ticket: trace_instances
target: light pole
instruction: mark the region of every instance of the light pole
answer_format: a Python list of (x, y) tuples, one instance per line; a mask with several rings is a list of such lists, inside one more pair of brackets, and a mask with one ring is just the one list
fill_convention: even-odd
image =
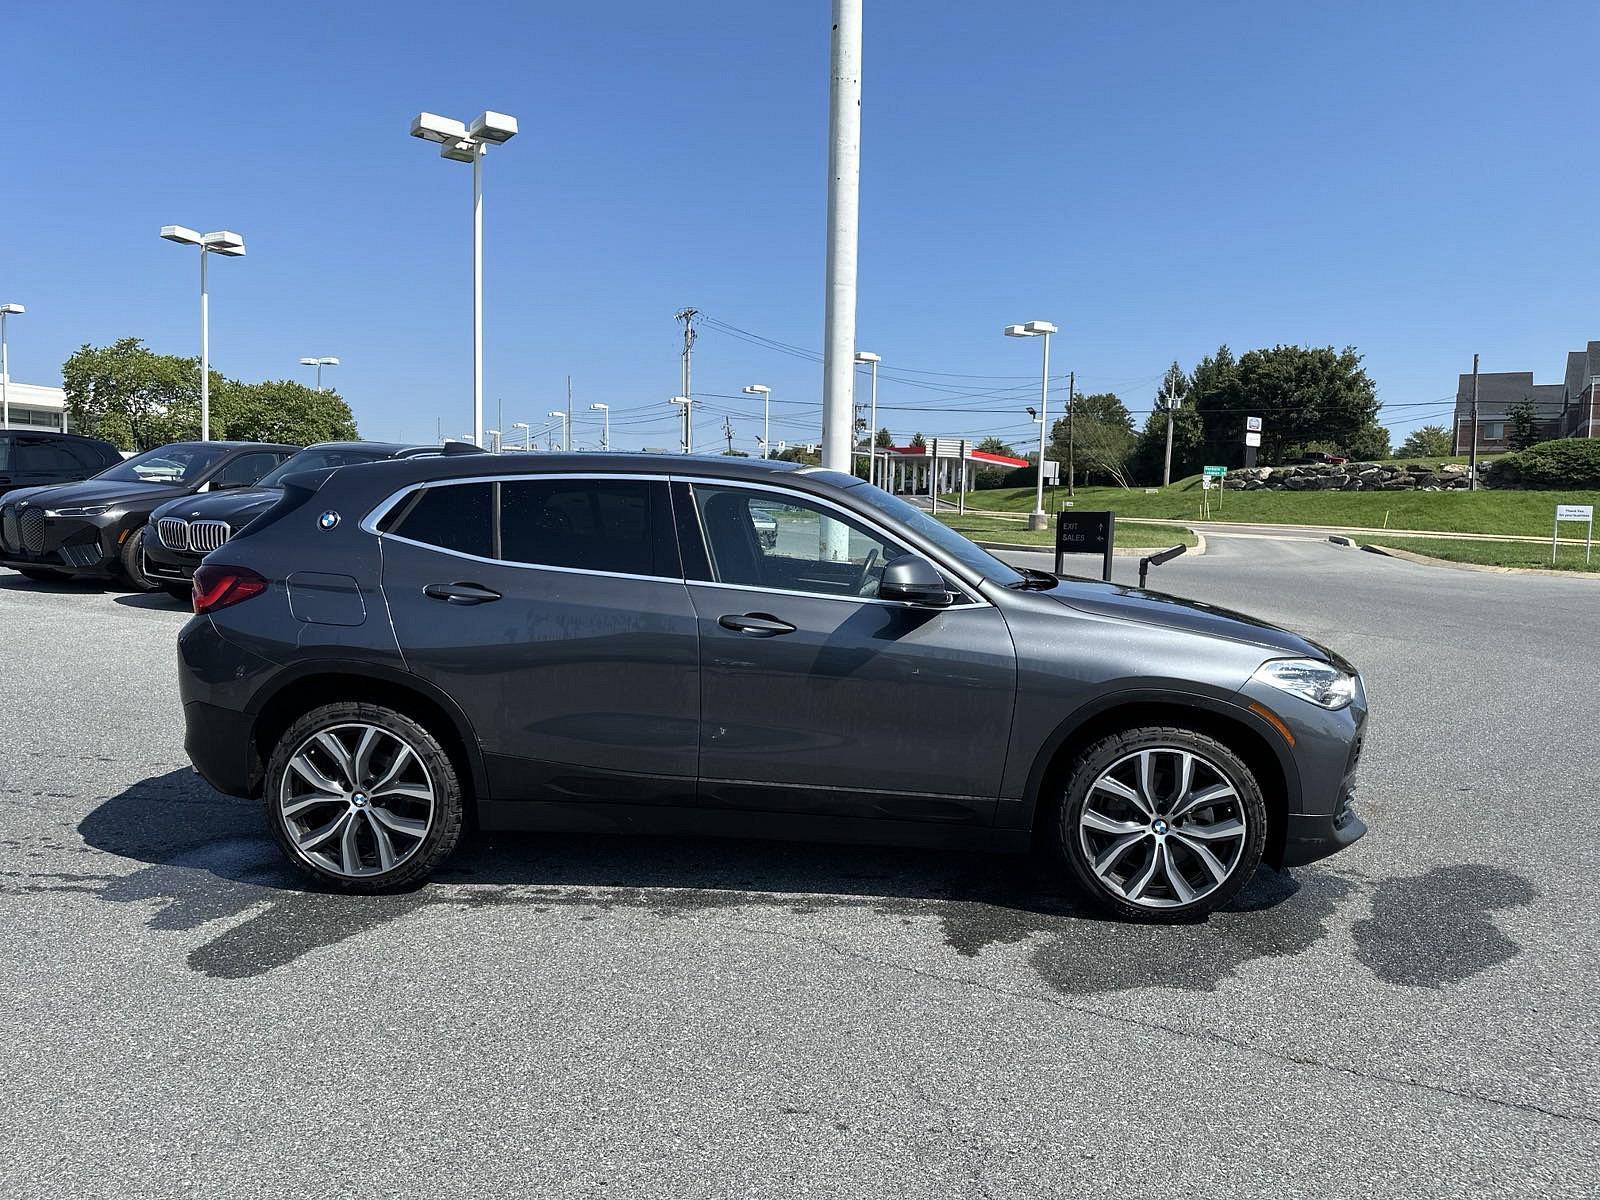
[(531, 429), (529, 423), (525, 423), (517, 422), (512, 425), (513, 430), (520, 429), (524, 431), (523, 450), (531, 450)]
[(325, 357), (303, 357), (298, 360), (300, 364), (314, 367), (316, 371), (316, 390), (321, 392), (321, 371), (323, 366), (340, 366), (340, 358), (327, 356)]
[(490, 444), (489, 448), (491, 453), (497, 454), (501, 453), (502, 448), (501, 439), (501, 431), (497, 429), (484, 430), (486, 435), (490, 440)]
[(600, 411), (603, 415), (603, 429), (601, 443), (601, 451), (609, 450), (609, 404), (596, 402), (589, 405), (590, 411)]
[(548, 415), (552, 418), (558, 419), (560, 423), (561, 435), (561, 450), (566, 451), (571, 449), (568, 438), (567, 413), (562, 410), (551, 410)]
[(671, 403), (681, 406), (683, 415), (683, 427), (681, 439), (682, 452), (686, 454), (692, 453), (692, 433), (691, 398), (687, 396), (675, 396), (671, 398)]
[(877, 429), (876, 412), (878, 368), (881, 358), (875, 353), (859, 351), (855, 354), (855, 362), (859, 364), (869, 364), (871, 374), (871, 412), (869, 436), (869, 483), (877, 484), (876, 451), (876, 437)]
[[(13, 303), (0, 304), (0, 429), (9, 428), (9, 400), (8, 396), (9, 374), (6, 335), (6, 321), (9, 316), (24, 314), (26, 310), (24, 305)], [(65, 414), (62, 421), (65, 430)]]
[(744, 394), (762, 397), (764, 410), (762, 445), (762, 459), (767, 458), (767, 444), (770, 437), (770, 387), (758, 384), (745, 386), (742, 390)]
[(1040, 429), (1039, 450), (1036, 473), (1036, 502), (1034, 511), (1029, 515), (1029, 528), (1034, 530), (1047, 528), (1048, 519), (1043, 509), (1043, 494), (1045, 451), (1048, 426), (1049, 359), (1050, 335), (1059, 331), (1056, 325), (1045, 321), (1031, 321), (1027, 323), (1007, 326), (1003, 332), (1010, 337), (1043, 336), (1043, 360), (1040, 409), (1039, 414)]
[(230, 257), (245, 256), (245, 245), (241, 235), (226, 230), (203, 234), (182, 226), (170, 225), (161, 227), (160, 237), (179, 244), (198, 246), (200, 250), (200, 293), (201, 339), (200, 373), (201, 391), (201, 441), (209, 441), (209, 342), (207, 264), (209, 255), (215, 253)]
[(412, 119), (411, 136), (439, 143), (441, 158), (471, 163), (473, 168), (473, 417), (474, 443), (481, 445), (483, 428), (482, 281), (482, 161), (488, 147), (508, 142), (519, 131), (516, 117), (485, 110), (468, 125), (456, 120), (425, 112)]

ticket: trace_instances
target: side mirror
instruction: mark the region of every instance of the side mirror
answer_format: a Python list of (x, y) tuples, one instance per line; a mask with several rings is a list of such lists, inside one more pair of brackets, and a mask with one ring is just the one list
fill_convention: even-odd
[(952, 597), (940, 572), (927, 560), (916, 555), (907, 554), (893, 559), (884, 566), (878, 590), (878, 598), (933, 607), (945, 607), (951, 605)]

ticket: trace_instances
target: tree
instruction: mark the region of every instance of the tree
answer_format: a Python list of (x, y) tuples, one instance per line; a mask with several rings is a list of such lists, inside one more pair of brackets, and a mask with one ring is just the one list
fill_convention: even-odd
[(878, 449), (891, 448), (894, 444), (892, 434), (887, 427), (883, 427), (878, 430), (875, 439), (875, 443)]
[[(108, 441), (125, 450), (140, 451), (173, 441), (198, 438), (200, 431), (198, 359), (156, 354), (136, 338), (123, 338), (107, 347), (81, 346), (62, 366), (71, 428)], [(299, 445), (356, 438), (357, 428), (347, 403), (332, 390), (316, 391), (292, 380), (246, 384), (210, 373), (211, 434), (218, 439), (268, 441)]]
[[(1135, 439), (1131, 414), (1116, 394), (1107, 392), (1076, 396), (1073, 403), (1072, 460), (1077, 472), (1087, 481), (1097, 475), (1122, 487), (1129, 486), (1127, 470)], [(1068, 420), (1063, 417), (1053, 423), (1047, 456), (1061, 462), (1067, 462)]]
[(913, 436), (909, 444), (912, 449), (925, 451), (927, 446), (925, 437), (921, 432), (917, 432)]
[(1339, 352), (1330, 347), (1281, 346), (1247, 352), (1235, 362), (1226, 345), (1196, 368), (1191, 390), (1204, 424), (1204, 456), (1208, 462), (1235, 465), (1242, 460), (1244, 418), (1259, 415), (1263, 420), (1261, 459), (1268, 464), (1282, 462), (1302, 447), (1315, 443), (1337, 447), (1344, 454), (1363, 454), (1387, 445), (1387, 432), (1377, 423), (1378, 403), (1375, 386), (1361, 365), (1361, 356), (1350, 346)]
[(1445, 427), (1435, 424), (1429, 424), (1412, 431), (1398, 449), (1396, 457), (1409, 458), (1441, 457), (1450, 455), (1453, 450), (1451, 434)]
[(1540, 441), (1536, 409), (1530, 397), (1525, 397), (1507, 407), (1507, 420), (1510, 427), (1509, 440), (1512, 451), (1526, 450)]
[(979, 442), (975, 448), (978, 451), (1010, 457), (1017, 457), (1015, 449), (998, 437), (991, 435)]

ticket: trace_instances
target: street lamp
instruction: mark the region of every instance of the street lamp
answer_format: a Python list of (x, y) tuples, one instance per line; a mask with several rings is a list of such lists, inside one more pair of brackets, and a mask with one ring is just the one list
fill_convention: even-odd
[(440, 144), (440, 157), (473, 164), (473, 423), (475, 444), (481, 444), (483, 428), (482, 363), (482, 161), (488, 147), (505, 143), (518, 133), (517, 118), (486, 110), (468, 124), (424, 111), (412, 120), (410, 135)]
[(764, 385), (754, 384), (746, 386), (742, 389), (743, 393), (754, 396), (761, 396), (763, 400), (764, 414), (763, 435), (761, 439), (763, 460), (767, 457), (767, 443), (770, 437), (770, 387)]
[(300, 364), (314, 367), (316, 371), (316, 390), (321, 391), (320, 377), (322, 366), (337, 366), (341, 364), (338, 357), (303, 357), (298, 360)]
[(561, 447), (563, 451), (570, 450), (568, 439), (567, 414), (564, 410), (553, 410), (547, 415), (560, 421), (561, 435)]
[(1040, 426), (1039, 451), (1036, 472), (1036, 507), (1029, 517), (1029, 529), (1045, 529), (1049, 523), (1043, 508), (1043, 491), (1045, 452), (1047, 431), (1050, 335), (1059, 331), (1056, 325), (1043, 321), (1031, 321), (1026, 323), (1007, 326), (1004, 331), (1006, 336), (1013, 337), (1043, 336), (1043, 361), (1040, 409), (1038, 415)]
[[(9, 400), (8, 396), (9, 372), (6, 344), (6, 321), (9, 316), (24, 314), (26, 310), (24, 305), (13, 303), (0, 304), (0, 429), (9, 428)], [(65, 415), (62, 422), (65, 429)]]
[(855, 355), (855, 362), (859, 364), (869, 364), (871, 374), (871, 412), (869, 438), (869, 483), (877, 484), (876, 453), (876, 434), (877, 430), (876, 411), (878, 367), (881, 359), (876, 353), (859, 351)]
[(245, 245), (241, 235), (228, 231), (218, 231), (202, 235), (194, 230), (179, 225), (168, 225), (160, 228), (160, 237), (179, 244), (197, 246), (200, 250), (200, 286), (201, 344), (200, 369), (201, 391), (201, 441), (209, 441), (209, 353), (207, 264), (209, 255), (214, 253), (230, 257), (245, 256)]
[(496, 429), (485, 430), (486, 435), (490, 438), (490, 452), (498, 455), (501, 451), (501, 431)]
[(671, 403), (682, 406), (683, 420), (683, 429), (681, 437), (682, 451), (687, 454), (692, 452), (692, 433), (691, 398), (686, 396), (675, 396), (671, 398)]
[(603, 413), (604, 422), (601, 443), (601, 451), (609, 450), (609, 404), (596, 402), (589, 405), (590, 411), (599, 411)]
[(512, 426), (513, 429), (520, 429), (524, 431), (524, 436), (523, 449), (526, 451), (531, 450), (531, 429), (528, 423), (515, 422)]

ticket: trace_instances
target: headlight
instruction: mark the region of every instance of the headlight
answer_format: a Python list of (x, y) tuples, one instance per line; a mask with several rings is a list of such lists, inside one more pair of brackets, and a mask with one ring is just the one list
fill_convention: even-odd
[(1300, 697), (1327, 710), (1338, 710), (1348, 705), (1355, 696), (1356, 677), (1328, 663), (1312, 659), (1269, 660), (1256, 670), (1252, 678)]
[(89, 517), (102, 515), (111, 510), (111, 505), (100, 505), (98, 506), (74, 507), (55, 509), (46, 509), (46, 517)]

